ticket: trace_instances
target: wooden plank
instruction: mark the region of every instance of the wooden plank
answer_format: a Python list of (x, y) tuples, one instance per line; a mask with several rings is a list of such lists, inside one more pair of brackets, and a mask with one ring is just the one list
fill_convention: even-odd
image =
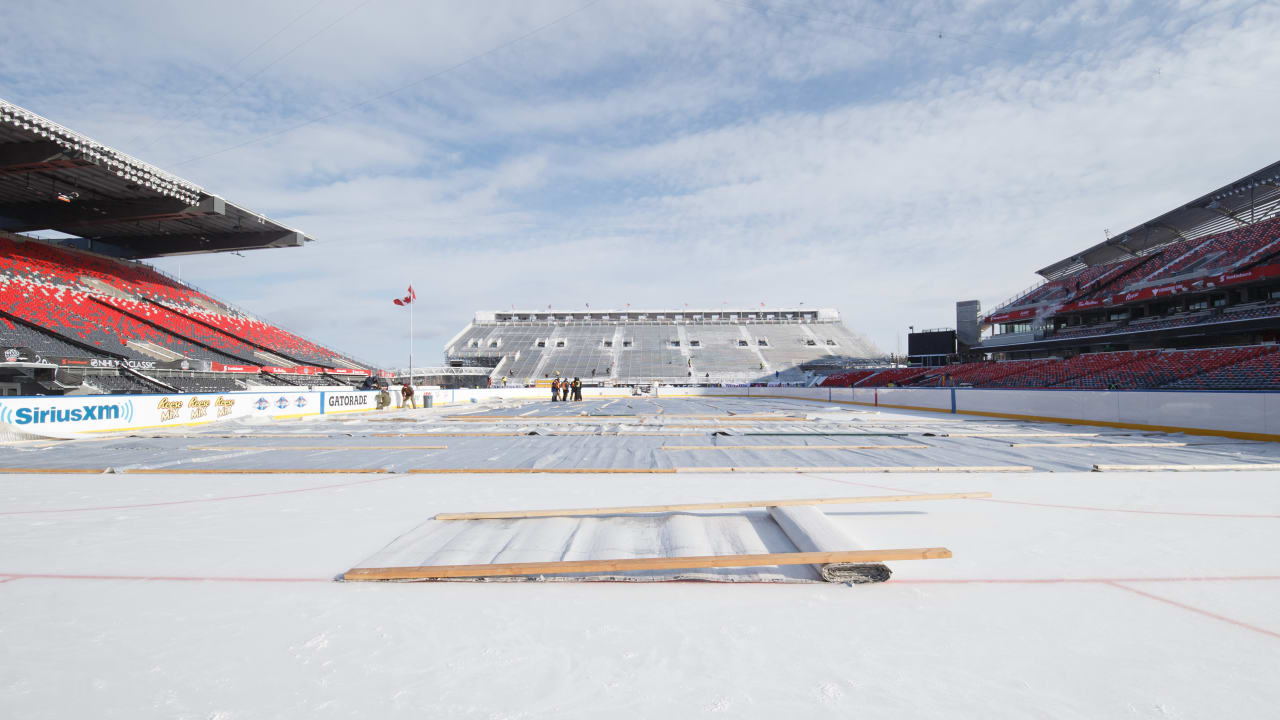
[(675, 418), (686, 420), (701, 419), (710, 421), (751, 423), (760, 422), (810, 422), (809, 418), (787, 416), (681, 415), (640, 415), (585, 414), (581, 415), (530, 416), (526, 415), (455, 416), (438, 418), (443, 421), (454, 422), (564, 422), (598, 422), (604, 420), (645, 420)]
[(0, 474), (100, 474), (110, 472), (110, 468), (0, 468)]
[(233, 474), (237, 475), (248, 474), (373, 474), (388, 473), (388, 470), (381, 468), (357, 468), (353, 469), (327, 468), (247, 469), (185, 468), (128, 468), (114, 470), (118, 473), (133, 474), (177, 474), (210, 475)]
[(1099, 433), (1048, 432), (1044, 433), (1009, 432), (975, 432), (971, 433), (943, 433), (936, 436), (941, 437), (1020, 437), (1033, 438), (1056, 437), (1097, 437)]
[(355, 450), (377, 450), (381, 451), (394, 450), (443, 450), (448, 449), (446, 445), (363, 446), (356, 445), (334, 446), (300, 446), (278, 445), (261, 446), (246, 445), (242, 446), (187, 446), (188, 450), (211, 451), (234, 451), (239, 452), (247, 450), (296, 450), (313, 451), (336, 450), (348, 451)]
[(762, 507), (905, 502), (954, 499), (990, 498), (992, 493), (983, 491), (970, 492), (897, 495), (779, 499), (633, 506), (564, 509), (475, 512), (457, 513), (439, 513), (433, 517), (437, 520), (503, 519), (661, 513), (666, 512), (735, 509)]
[[(744, 428), (747, 428), (758, 423), (754, 420), (749, 421), (740, 425), (727, 425), (723, 423), (732, 423), (732, 418), (724, 418), (720, 420), (714, 420), (714, 426), (710, 420), (705, 423), (645, 423), (642, 427), (655, 428), (674, 428), (704, 430), (736, 430), (736, 432), (744, 432)], [(813, 432), (813, 430), (805, 430), (805, 432)]]
[(345, 581), (402, 580), (442, 578), (519, 576), (572, 573), (590, 573), (730, 567), (748, 567), (832, 563), (836, 562), (865, 563), (906, 560), (947, 559), (953, 555), (946, 547), (927, 548), (751, 554), (710, 556), (614, 559), (463, 565), (451, 565), (369, 568), (353, 568), (342, 575)]
[(666, 451), (691, 451), (736, 450), (745, 449), (754, 450), (869, 450), (888, 449), (927, 449), (932, 446), (920, 444), (851, 445), (844, 444), (835, 444), (831, 445), (714, 445), (664, 446), (658, 449)]
[(673, 468), (491, 468), (476, 467), (472, 468), (417, 468), (406, 470), (410, 474), (671, 474), (677, 471)]
[(775, 421), (798, 422), (811, 422), (811, 418), (795, 416), (750, 414), (736, 414), (731, 412), (724, 415), (667, 413), (659, 414), (640, 415), (636, 417), (649, 418), (678, 418), (715, 420), (726, 419), (733, 420), (771, 422)]
[(538, 433), (506, 431), (482, 432), (438, 432), (416, 433), (371, 433), (369, 437), (438, 437), (442, 438), (455, 437), (551, 437), (578, 436), (619, 437), (698, 437), (704, 433), (686, 432), (610, 432), (583, 430), (552, 430)]
[(831, 431), (813, 430), (791, 431), (739, 430), (732, 428), (723, 428), (727, 430), (735, 430), (737, 435), (742, 436), (798, 437), (852, 436), (873, 437), (905, 437), (910, 434), (906, 432), (854, 431)]
[(791, 467), (775, 466), (714, 466), (702, 467), (691, 466), (687, 467), (677, 467), (673, 470), (678, 473), (800, 473), (817, 472), (840, 473), (968, 473), (983, 472), (998, 473), (1031, 472), (1035, 469), (1031, 466), (795, 466)]
[(1280, 471), (1280, 464), (1274, 463), (1266, 463), (1264, 464), (1219, 464), (1137, 465), (1093, 465), (1093, 471), (1099, 472), (1155, 471)]
[(1010, 443), (1010, 447), (1068, 447), (1072, 448), (1079, 447), (1183, 447), (1188, 444), (1184, 442), (1116, 442), (1094, 441), (1086, 441), (1082, 442), (1026, 442)]

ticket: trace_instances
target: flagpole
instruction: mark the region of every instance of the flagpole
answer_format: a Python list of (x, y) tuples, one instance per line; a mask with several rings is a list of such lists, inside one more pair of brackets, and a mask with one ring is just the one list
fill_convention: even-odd
[(410, 326), (409, 349), (409, 385), (412, 386), (413, 382), (413, 363), (414, 359), (413, 346), (414, 318), (414, 308), (416, 297), (410, 303)]

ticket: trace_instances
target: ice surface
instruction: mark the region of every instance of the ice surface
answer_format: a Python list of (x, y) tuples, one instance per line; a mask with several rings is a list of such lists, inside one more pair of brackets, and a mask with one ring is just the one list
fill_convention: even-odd
[[(1067, 470), (1011, 475), (700, 474), (380, 475), (0, 475), (0, 718), (204, 718), (329, 717), (595, 718), (602, 717), (1272, 718), (1280, 698), (1274, 670), (1280, 651), (1280, 473), (1087, 473)], [(952, 560), (892, 563), (894, 579), (878, 585), (671, 583), (335, 583), (335, 577), (437, 512), (573, 507), (972, 490), (991, 490), (994, 499), (823, 507), (834, 522), (868, 548), (946, 545), (956, 554)], [(6, 450), (11, 456), (85, 459), (96, 444), (113, 464), (167, 462), (215, 454), (183, 448), (237, 438), (171, 438), (111, 449), (118, 440)], [(779, 401), (740, 406), (717, 400), (720, 411), (809, 413), (871, 425), (937, 429), (939, 418), (903, 413), (862, 414), (828, 410), (825, 404)], [(361, 422), (276, 424), (256, 431), (331, 431), (350, 445), (388, 427), (412, 432), (412, 421)], [(1196, 452), (1231, 458), (1275, 457), (1272, 445), (1186, 437)], [(970, 438), (955, 444), (987, 464), (983, 448), (1035, 466), (1041, 450)], [(504, 462), (511, 438), (496, 437), (467, 451), (470, 457)], [(966, 421), (948, 428), (1083, 431), (1062, 426)], [(1093, 448), (1052, 454), (1069, 467), (1083, 467)], [(618, 445), (617, 458), (644, 453), (635, 446)], [(583, 453), (605, 438), (581, 436)], [(357, 451), (334, 451), (333, 457), (357, 462)], [(1116, 448), (1108, 458), (1137, 455)]]

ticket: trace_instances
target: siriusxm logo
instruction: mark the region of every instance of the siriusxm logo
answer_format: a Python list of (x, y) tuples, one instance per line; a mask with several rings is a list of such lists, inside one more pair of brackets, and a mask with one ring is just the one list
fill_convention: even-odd
[(298, 408), (302, 408), (306, 407), (307, 403), (306, 398), (302, 396), (298, 396), (295, 403)]
[(264, 397), (260, 397), (254, 405), (259, 411), (266, 410), (270, 405), (269, 401)]
[(133, 412), (132, 403), (124, 403), (86, 405), (75, 407), (64, 407), (50, 406), (46, 408), (32, 407), (16, 407), (6, 404), (0, 407), (0, 422), (15, 425), (28, 425), (70, 422), (116, 420), (132, 421)]
[(277, 400), (276, 404), (279, 409), (283, 410), (288, 408), (290, 404), (288, 399), (284, 397), (281, 397)]

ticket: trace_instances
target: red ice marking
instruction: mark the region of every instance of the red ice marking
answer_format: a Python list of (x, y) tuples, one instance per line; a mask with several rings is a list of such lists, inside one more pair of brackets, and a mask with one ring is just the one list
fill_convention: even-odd
[[(1264, 519), (1280, 519), (1280, 514), (1205, 513), (1197, 512), (1147, 510), (1123, 508), (1058, 504), (988, 498), (972, 498), (973, 501), (1063, 509), (1105, 512), (1191, 517)], [(823, 479), (844, 484), (907, 493), (919, 493), (919, 490), (892, 487), (851, 481), (829, 477), (813, 473), (804, 473)]]
[(1112, 584), (1122, 582), (1177, 583), (1262, 581), (1280, 581), (1280, 575), (1268, 576), (1193, 576), (1089, 578), (965, 578), (949, 579), (945, 578), (895, 579), (889, 585), (908, 584)]
[[(897, 579), (888, 582), (888, 586), (908, 584), (913, 585), (934, 584), (963, 585), (986, 584), (1111, 584), (1142, 594), (1136, 589), (1122, 586), (1117, 583), (1191, 583), (1216, 582), (1280, 581), (1280, 575), (1270, 576), (1191, 576), (1149, 577), (1083, 578), (1013, 578)], [(0, 573), (0, 583), (21, 579), (88, 580), (120, 580), (170, 582), (282, 583), (309, 583), (334, 582), (334, 578), (306, 577), (254, 577), (218, 576), (119, 575), (56, 573)]]
[(192, 499), (109, 506), (94, 506), (74, 508), (47, 509), (0, 512), (0, 516), (89, 511), (116, 510), (166, 506), (199, 503), (215, 502), (300, 493), (359, 485), (392, 479), (398, 475), (389, 474), (384, 476), (356, 481), (294, 489), (209, 498)]
[(88, 580), (122, 580), (184, 582), (223, 582), (246, 583), (291, 583), (334, 582), (334, 578), (296, 577), (239, 577), (217, 576), (176, 576), (154, 575), (104, 575), (37, 573), (8, 573), (3, 576), (8, 580), (23, 579)]
[(1194, 517), (1231, 518), (1280, 519), (1280, 514), (1209, 513), (1177, 511), (1165, 511), (1071, 505), (1040, 503), (1025, 501), (990, 499), (979, 499), (988, 502), (1055, 508), (1107, 512)]
[(1124, 585), (1116, 581), (1106, 581), (1105, 584), (1121, 589), (1186, 610), (1225, 622), (1246, 629), (1275, 638), (1280, 639), (1280, 633), (1256, 626), (1167, 598)]

